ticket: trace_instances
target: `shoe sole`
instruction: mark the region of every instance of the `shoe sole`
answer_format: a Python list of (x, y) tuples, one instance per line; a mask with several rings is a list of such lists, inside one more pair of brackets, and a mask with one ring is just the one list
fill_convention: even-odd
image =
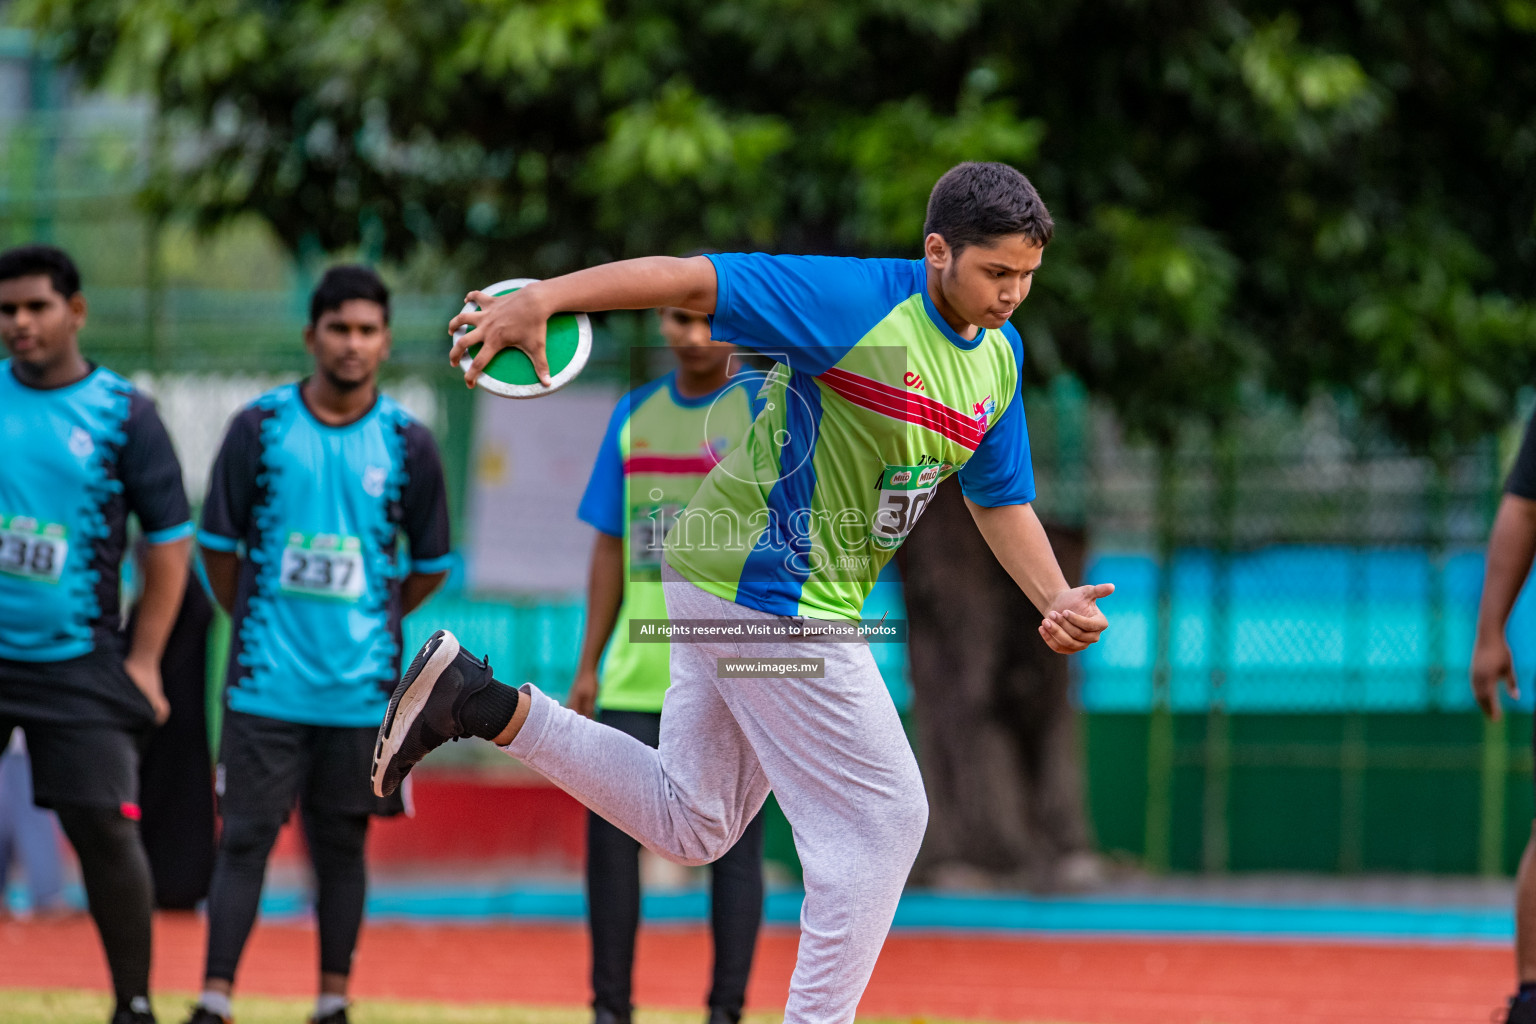
[(398, 753), (403, 739), (409, 732), (416, 718), (425, 706), (435, 684), (445, 670), (459, 654), (460, 644), (451, 632), (443, 631), (441, 642), (416, 677), (407, 688), (381, 728), (371, 772), (371, 783), (374, 794), (381, 798), (385, 796), (382, 789), (386, 768)]

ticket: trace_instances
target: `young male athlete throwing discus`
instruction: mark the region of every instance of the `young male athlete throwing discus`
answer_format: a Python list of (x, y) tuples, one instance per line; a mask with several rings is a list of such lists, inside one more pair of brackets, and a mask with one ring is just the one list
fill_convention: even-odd
[[(667, 537), (662, 573), (672, 636), (671, 674), (657, 750), (562, 707), (533, 688), (503, 686), (447, 632), (436, 633), (417, 655), (395, 692), (380, 731), (373, 785), (388, 793), (429, 750), (452, 737), (474, 735), (494, 741), (659, 854), (685, 864), (707, 863), (731, 848), (772, 789), (792, 826), (806, 884), (800, 947), (784, 1017), (790, 1024), (850, 1022), (877, 958), (926, 824), (927, 806), (916, 762), (866, 643), (842, 640), (881, 568), (908, 533), (935, 486), (955, 474), (990, 549), (1044, 616), (1037, 629), (1054, 651), (1072, 653), (1095, 641), (1107, 624), (1096, 604), (1113, 586), (1068, 587), (1030, 503), (1035, 495), (1020, 386), (1021, 340), (1007, 321), (1026, 295), (1053, 229), (1050, 215), (1026, 177), (1004, 165), (967, 163), (942, 176), (929, 199), (923, 259), (914, 261), (741, 254), (622, 261), (534, 284), (454, 319), (485, 344), (466, 374), (469, 384), (500, 348), (520, 347), (543, 375), (543, 325), (554, 312), (673, 306), (711, 314), (714, 337), (766, 353), (779, 361), (762, 392), (764, 407), (742, 443), (710, 473)], [(810, 666), (779, 675), (735, 661)]]

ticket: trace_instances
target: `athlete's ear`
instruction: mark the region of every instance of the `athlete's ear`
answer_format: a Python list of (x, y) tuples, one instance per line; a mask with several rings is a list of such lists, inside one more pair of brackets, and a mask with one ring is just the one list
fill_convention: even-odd
[(87, 319), (88, 307), (83, 291), (78, 291), (67, 300), (67, 304), (73, 328), (77, 332), (83, 328)]
[(946, 269), (952, 257), (951, 250), (943, 236), (936, 232), (928, 234), (924, 241), (924, 249), (926, 261), (935, 269), (941, 271)]
[(303, 339), (306, 350), (313, 356), (316, 352), (316, 329), (314, 324), (309, 324), (304, 327), (303, 332)]

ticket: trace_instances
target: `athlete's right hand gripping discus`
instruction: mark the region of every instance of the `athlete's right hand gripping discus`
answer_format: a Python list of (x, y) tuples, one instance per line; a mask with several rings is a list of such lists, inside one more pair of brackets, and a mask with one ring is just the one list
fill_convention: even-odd
[[(551, 382), (548, 387), (540, 382), (529, 357), (521, 349), (509, 348), (499, 351), (485, 368), (476, 386), (498, 396), (516, 399), (541, 397), (553, 393), (576, 378), (586, 364), (590, 355), (592, 336), (590, 321), (585, 313), (560, 313), (548, 319), (546, 335), (546, 352)], [(487, 295), (496, 296), (508, 294), (537, 280), (524, 278), (502, 281), (482, 289)], [(467, 372), (481, 346), (471, 345), (459, 366)], [(466, 325), (453, 334), (454, 342), (474, 329)], [(461, 313), (480, 309), (476, 303), (465, 303)]]

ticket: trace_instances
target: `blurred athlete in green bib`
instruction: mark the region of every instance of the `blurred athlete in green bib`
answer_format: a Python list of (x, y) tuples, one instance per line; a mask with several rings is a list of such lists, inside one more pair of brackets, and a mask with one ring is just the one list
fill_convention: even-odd
[[(678, 364), (677, 369), (624, 395), (611, 417), (577, 515), (596, 529), (588, 586), (586, 635), (568, 705), (653, 747), (659, 746), (664, 697), (670, 681), (668, 642), (632, 642), (630, 622), (668, 618), (660, 572), (665, 534), (717, 463), (744, 438), (754, 419), (761, 374), (737, 372), (736, 346), (712, 341), (706, 315), (673, 306), (659, 311), (661, 330)], [(588, 816), (587, 877), (595, 1024), (630, 1024), (634, 950), (640, 912), (639, 843), (595, 813)], [(713, 864), (711, 902), (714, 955), (709, 1024), (735, 1024), (740, 1018), (762, 912), (762, 815), (758, 813), (733, 847)]]
[(929, 198), (922, 260), (745, 254), (627, 260), (544, 281), (499, 299), (471, 293), (483, 309), (454, 318), (450, 331), (469, 323), (483, 346), (466, 375), (471, 384), (497, 350), (520, 347), (545, 376), (544, 325), (554, 312), (673, 306), (710, 314), (713, 336), (764, 352), (777, 362), (762, 391), (763, 408), (743, 442), (712, 470), (667, 536), (661, 576), (674, 640), (658, 750), (586, 719), (527, 686), (513, 690), (441, 630), (421, 649), (396, 690), (380, 730), (373, 777), (376, 791), (389, 792), (427, 751), (454, 736), (490, 738), (654, 851), (680, 863), (707, 863), (731, 849), (773, 790), (792, 827), (805, 883), (801, 941), (785, 1012), (788, 1024), (852, 1022), (923, 836), (928, 810), (918, 766), (868, 646), (849, 629), (878, 575), (943, 480), (956, 476), (975, 521), (996, 557), (1043, 615), (1032, 627), (1059, 653), (1076, 653), (1096, 641), (1107, 623), (1096, 602), (1114, 591), (1111, 585), (1068, 587), (1031, 504), (1035, 494), (1020, 382), (1022, 341), (1008, 321), (1027, 294), (1054, 227), (1043, 202), (1023, 174), (1001, 164), (968, 163), (943, 175)]

